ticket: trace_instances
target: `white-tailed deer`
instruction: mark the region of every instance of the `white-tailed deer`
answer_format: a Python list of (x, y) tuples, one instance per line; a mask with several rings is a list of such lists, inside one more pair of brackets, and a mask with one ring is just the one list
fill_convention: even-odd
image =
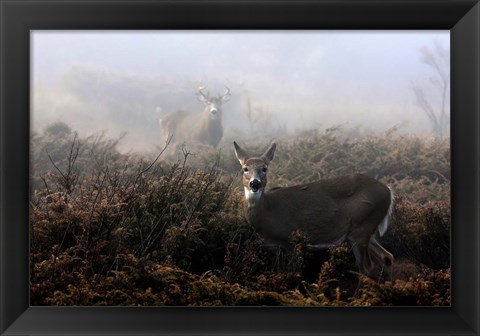
[(389, 188), (373, 178), (360, 174), (354, 174), (291, 187), (276, 188), (266, 191), (268, 167), (277, 146), (273, 143), (261, 157), (251, 157), (234, 141), (236, 156), (243, 168), (243, 183), (245, 194), (245, 208), (247, 219), (256, 229), (268, 244), (279, 245), (288, 251), (293, 247), (290, 238), (292, 233), (298, 230), (303, 232), (308, 238), (309, 248), (314, 249), (325, 249), (348, 241), (352, 248), (360, 272), (375, 280), (390, 279), (393, 260), (393, 255), (383, 248), (377, 240), (377, 235), (381, 236), (387, 231), (389, 216), (393, 206), (393, 195)]
[(200, 87), (197, 93), (197, 98), (204, 103), (205, 108), (202, 114), (191, 114), (184, 111), (178, 111), (168, 114), (159, 120), (159, 124), (166, 140), (170, 136), (172, 136), (173, 143), (193, 142), (210, 145), (216, 148), (223, 136), (222, 113), (222, 104), (226, 102), (231, 98), (230, 90), (227, 86), (224, 95), (216, 97), (210, 97), (209, 93), (203, 93), (204, 88)]

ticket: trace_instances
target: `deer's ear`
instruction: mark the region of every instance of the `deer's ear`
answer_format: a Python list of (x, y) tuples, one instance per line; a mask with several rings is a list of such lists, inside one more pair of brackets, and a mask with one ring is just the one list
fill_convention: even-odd
[(276, 143), (272, 143), (265, 153), (262, 156), (262, 158), (266, 160), (267, 164), (268, 164), (273, 160), (276, 147)]
[(245, 162), (246, 161), (248, 156), (246, 152), (234, 141), (233, 143), (234, 143), (235, 150), (235, 154), (241, 165), (243, 166)]

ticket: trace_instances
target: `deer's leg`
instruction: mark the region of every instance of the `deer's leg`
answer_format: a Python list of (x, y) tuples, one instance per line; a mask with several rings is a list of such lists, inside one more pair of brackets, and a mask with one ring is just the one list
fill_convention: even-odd
[[(372, 243), (378, 224), (381, 220), (376, 214), (372, 213), (368, 218), (359, 225), (356, 225), (354, 229), (349, 233), (348, 238), (352, 248), (360, 273), (372, 279), (377, 279), (381, 272), (382, 266), (378, 267), (376, 261), (379, 249), (376, 245), (380, 245), (376, 241)], [(355, 296), (358, 294), (363, 285), (362, 279), (360, 278), (357, 288), (355, 292)]]
[(355, 229), (352, 230), (348, 235), (348, 241), (350, 242), (360, 273), (370, 277), (371, 272), (373, 267), (371, 258), (369, 244), (370, 246), (370, 240), (373, 233), (372, 230), (365, 231), (370, 227), (374, 227), (367, 225), (365, 222), (360, 225), (356, 225)]
[(360, 272), (363, 274), (376, 281), (388, 280), (392, 281), (392, 273), (393, 255), (383, 248), (373, 234), (367, 243), (362, 242), (361, 244), (352, 245), (352, 248), (359, 265)]
[(284, 247), (280, 245), (272, 243), (267, 243), (262, 246), (263, 251), (268, 254), (272, 263), (272, 268), (276, 271), (282, 271), (285, 269), (287, 262), (290, 258), (292, 254), (292, 250)]
[[(368, 240), (362, 239), (360, 237), (356, 238), (352, 231), (353, 237), (350, 235), (348, 239), (349, 241), (356, 260), (356, 263), (360, 273), (369, 276), (370, 263), (370, 259), (368, 245), (369, 244)], [(361, 277), (359, 277), (358, 285), (354, 293), (354, 297), (358, 296), (360, 290), (363, 286), (363, 281)]]
[(353, 240), (350, 240), (352, 250), (354, 254), (356, 260), (357, 268), (358, 266), (360, 272), (364, 274), (365, 274), (366, 270), (364, 263), (365, 260), (368, 259), (367, 252), (368, 254), (367, 244), (369, 243), (363, 242), (359, 242), (352, 239)]
[(382, 271), (379, 277), (388, 281), (392, 281), (392, 267), (394, 258), (392, 254), (389, 252), (382, 246), (380, 244), (374, 236), (372, 236), (370, 241), (369, 248), (371, 252), (371, 255), (374, 260), (375, 264), (376, 264), (380, 267)]

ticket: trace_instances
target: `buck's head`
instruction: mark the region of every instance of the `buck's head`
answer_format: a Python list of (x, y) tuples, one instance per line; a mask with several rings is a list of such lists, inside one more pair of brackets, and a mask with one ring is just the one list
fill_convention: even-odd
[(210, 97), (209, 93), (203, 93), (204, 87), (200, 87), (197, 94), (197, 98), (205, 104), (205, 113), (209, 115), (209, 120), (222, 120), (222, 104), (230, 100), (231, 96), (230, 94), (230, 90), (227, 86), (225, 92), (223, 95), (216, 97)]
[(245, 192), (245, 196), (247, 200), (251, 204), (262, 196), (267, 183), (267, 176), (268, 166), (271, 160), (273, 160), (276, 144), (274, 143), (268, 148), (262, 156), (258, 157), (251, 157), (234, 141), (235, 153), (237, 158), (242, 166), (243, 174), (242, 178)]

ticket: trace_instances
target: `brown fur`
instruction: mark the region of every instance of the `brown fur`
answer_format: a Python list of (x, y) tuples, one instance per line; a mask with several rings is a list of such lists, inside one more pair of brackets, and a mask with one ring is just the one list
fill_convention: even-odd
[[(204, 111), (200, 114), (193, 114), (183, 111), (178, 111), (170, 113), (160, 119), (159, 124), (166, 141), (171, 135), (173, 144), (190, 143), (198, 143), (208, 145), (216, 148), (223, 136), (222, 111), (222, 104), (230, 98), (229, 89), (223, 96), (217, 97), (210, 97), (202, 93), (200, 88), (200, 99), (205, 105)], [(212, 113), (212, 107), (215, 108), (215, 114)]]
[[(391, 192), (388, 187), (374, 179), (361, 174), (354, 174), (291, 187), (277, 188), (265, 192), (267, 180), (266, 170), (275, 150), (274, 143), (263, 156), (251, 158), (234, 142), (237, 156), (244, 170), (243, 184), (251, 199), (246, 198), (245, 207), (247, 219), (269, 243), (279, 245), (291, 250), (290, 235), (298, 229), (306, 234), (312, 247), (326, 247), (340, 243), (345, 239), (350, 242), (361, 272), (373, 278), (388, 275), (394, 257), (379, 244), (376, 237), (381, 223), (388, 215), (392, 200)], [(251, 182), (254, 178), (261, 181), (261, 186), (257, 193), (251, 193)]]

